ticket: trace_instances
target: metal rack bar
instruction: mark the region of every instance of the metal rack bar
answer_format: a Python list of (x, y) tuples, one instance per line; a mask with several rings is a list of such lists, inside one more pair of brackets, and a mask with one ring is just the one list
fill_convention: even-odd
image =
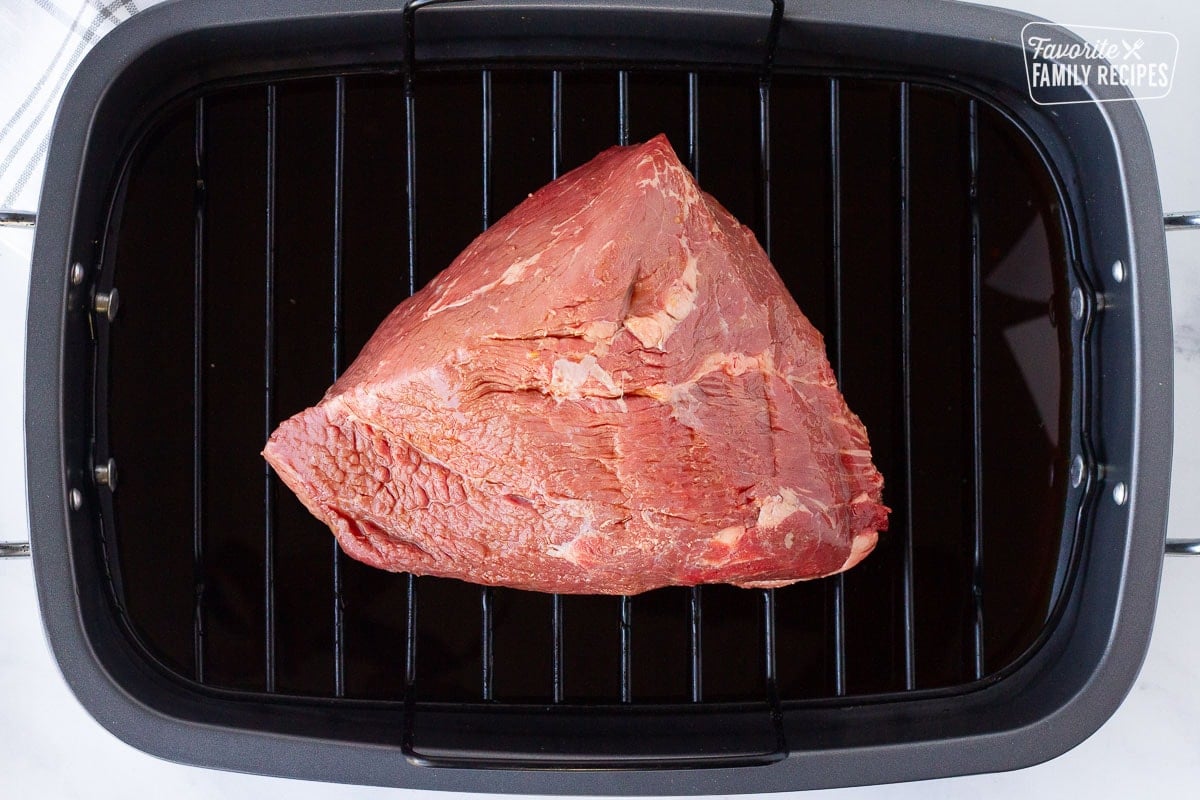
[(968, 107), (969, 206), (970, 212), (970, 346), (972, 455), (971, 476), (972, 569), (971, 574), (973, 678), (983, 678), (985, 665), (982, 580), (983, 536), (982, 436), (981, 347), (982, 316), (981, 310), (981, 233), (978, 183), (979, 167), (979, 134), (978, 105), (976, 99), (970, 99)]
[(699, 144), (699, 74), (691, 71), (688, 75), (688, 160), (689, 168), (694, 177), (699, 181), (700, 171)]
[(783, 724), (783, 715), (779, 692), (777, 668), (776, 589), (766, 589), (762, 591), (763, 607), (764, 675), (766, 687), (767, 701), (770, 707), (771, 717), (776, 736), (776, 752), (787, 753), (788, 749)]
[(406, 227), (408, 251), (408, 281), (407, 288), (409, 297), (415, 293), (417, 265), (417, 218), (416, 177), (416, 139), (415, 100), (411, 79), (405, 86), (406, 190)]
[(620, 653), (621, 657), (620, 678), (620, 699), (622, 703), (632, 703), (632, 659), (631, 648), (632, 626), (632, 599), (628, 596), (622, 596), (620, 602)]
[(565, 695), (564, 674), (564, 621), (562, 596), (558, 594), (553, 594), (551, 600), (552, 654), (552, 698), (554, 703), (562, 703)]
[(192, 529), (194, 595), (193, 626), (194, 675), (196, 681), (204, 683), (204, 641), (205, 631), (204, 599), (203, 478), (203, 411), (204, 249), (206, 206), (205, 189), (206, 162), (205, 143), (205, 102), (203, 96), (195, 101), (194, 116), (194, 164), (197, 190), (194, 199), (193, 280), (193, 442)]
[[(412, 0), (405, 6), (406, 20), (406, 43), (404, 67), (406, 183), (406, 219), (408, 254), (408, 297), (415, 293), (417, 265), (417, 207), (416, 184), (416, 135), (414, 73), (414, 30), (412, 14), (421, 0)], [(417, 615), (417, 577), (409, 573), (407, 578), (406, 597), (407, 604), (406, 613), (405, 691), (406, 702), (410, 707), (414, 701), (414, 688), (416, 673)], [(406, 726), (411, 726), (411, 714), (406, 714)]]
[(481, 229), (486, 231), (490, 224), (490, 200), (493, 145), (493, 116), (492, 71), (487, 69), (481, 71)]
[(769, 76), (764, 76), (759, 82), (758, 90), (759, 100), (759, 147), (760, 163), (763, 247), (769, 259), (772, 255), (773, 248), (772, 225), (771, 158), (770, 125), (770, 83)]
[[(842, 266), (841, 131), (841, 93), (840, 78), (829, 78), (829, 138), (831, 197), (832, 258), (832, 334), (829, 349), (833, 369), (841, 389), (843, 358), (843, 309), (842, 298), (843, 276)], [(845, 575), (841, 572), (832, 579), (832, 605), (834, 654), (834, 688), (836, 696), (845, 696), (846, 689)]]
[[(335, 80), (334, 153), (333, 263), (332, 312), (332, 375), (334, 383), (340, 377), (342, 354), (342, 284), (343, 262), (343, 202), (345, 139), (345, 111), (346, 97), (344, 76), (338, 76)], [(334, 688), (336, 697), (345, 696), (345, 651), (344, 601), (342, 594), (342, 551), (335, 538), (332, 545)]]
[[(703, 675), (702, 666), (703, 598), (701, 586), (695, 586), (690, 589), (689, 607), (690, 695), (691, 702), (698, 703), (703, 701)], [(691, 71), (688, 75), (688, 158), (690, 170), (697, 181), (699, 180), (699, 74)]]
[[(552, 656), (552, 696), (554, 704), (563, 702), (565, 693), (564, 656), (564, 617), (563, 600), (560, 594), (553, 594), (551, 600)], [(560, 176), (562, 168), (562, 118), (563, 78), (561, 70), (553, 70), (551, 77), (551, 168), (552, 178), (556, 179)]]
[[(632, 655), (631, 651), (632, 637), (632, 599), (624, 594), (620, 599), (620, 699), (622, 703), (630, 703), (632, 699)], [(627, 70), (621, 70), (617, 72), (618, 94), (618, 143), (623, 146), (629, 145), (629, 74)]]
[(10, 209), (0, 209), (0, 227), (32, 228), (36, 226), (37, 214), (33, 212)]
[(557, 178), (561, 173), (563, 160), (562, 155), (562, 114), (563, 76), (561, 71), (553, 70), (551, 78), (552, 128), (551, 133), (552, 162), (551, 166), (553, 178)]
[[(481, 70), (481, 228), (486, 231), (490, 224), (490, 201), (493, 143), (492, 74), (490, 70)], [(494, 700), (494, 592), (492, 587), (482, 587), (480, 600), (481, 606), (481, 692), (483, 701)]]
[(702, 638), (703, 612), (703, 595), (701, 586), (695, 586), (690, 588), (689, 605), (690, 680), (690, 700), (694, 703), (703, 702)]
[(1200, 229), (1200, 211), (1191, 211), (1189, 212), (1177, 212), (1169, 213), (1164, 216), (1164, 226), (1167, 231), (1177, 230), (1195, 230)]
[(902, 556), (902, 582), (905, 689), (915, 689), (915, 661), (913, 575), (913, 498), (911, 376), (911, 321), (910, 160), (910, 131), (911, 91), (909, 82), (901, 82), (899, 93), (900, 247), (901, 315), (901, 349), (903, 433), (905, 458), (904, 475), (905, 505), (905, 525)]
[(761, 594), (763, 602), (763, 635), (765, 662), (764, 667), (764, 673), (769, 701), (772, 707), (777, 723), (781, 714), (778, 690), (776, 653), (777, 649), (776, 614), (776, 594), (774, 589), (764, 589)]
[(410, 573), (405, 576), (407, 580), (406, 593), (407, 608), (406, 613), (406, 629), (405, 674), (406, 697), (411, 701), (416, 674), (417, 609), (417, 577)]
[(481, 633), (481, 694), (484, 701), (494, 701), (494, 591), (492, 587), (483, 587), (481, 591), (481, 614), (482, 618)]
[(620, 69), (617, 74), (618, 84), (618, 143), (623, 146), (629, 144), (629, 71)]
[[(771, 65), (772, 53), (770, 49), (758, 85), (759, 107), (759, 147), (763, 237), (763, 245), (768, 258), (772, 258), (771, 168), (770, 111)], [(777, 728), (781, 731), (781, 719), (776, 672), (775, 589), (763, 589), (764, 632), (763, 643), (764, 647), (765, 675), (768, 697)], [(772, 39), (777, 20), (772, 18)]]
[[(275, 412), (274, 393), (276, 377), (275, 354), (275, 342), (276, 168), (277, 102), (276, 86), (270, 83), (266, 89), (266, 197), (265, 212), (264, 383), (264, 433), (267, 438), (273, 432)], [(265, 501), (264, 510), (264, 657), (265, 689), (273, 693), (276, 689), (275, 567), (276, 485), (271, 467), (264, 463)]]

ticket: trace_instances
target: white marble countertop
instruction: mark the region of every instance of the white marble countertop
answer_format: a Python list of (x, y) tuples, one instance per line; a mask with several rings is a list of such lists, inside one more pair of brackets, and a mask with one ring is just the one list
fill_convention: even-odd
[[(0, 796), (99, 800), (136, 797), (208, 798), (217, 797), (355, 798), (431, 794), (311, 783), (219, 772), (167, 763), (128, 747), (101, 728), (74, 699), (60, 675), (43, 637), (29, 560), (0, 560), (0, 787)], [(804, 797), (845, 799), (1058, 797), (1066, 792), (1099, 800), (1134, 797), (1190, 798), (1200, 794), (1200, 576), (1200, 559), (1174, 558), (1166, 561), (1156, 624), (1144, 668), (1130, 696), (1106, 725), (1073, 751), (1042, 765), (1014, 772), (899, 785), (807, 793)], [(1161, 0), (993, 0), (993, 4), (1017, 8), (1068, 23), (1171, 31), (1179, 37), (1180, 51), (1174, 89), (1168, 98), (1141, 103), (1155, 148), (1165, 209), (1195, 210), (1200, 202), (1200, 5)], [(1176, 429), (1170, 534), (1176, 537), (1200, 537), (1193, 520), (1200, 519), (1200, 447), (1200, 378), (1200, 233), (1180, 233), (1169, 237), (1175, 333)], [(0, 540), (26, 540), (21, 387), (26, 289), (32, 233), (0, 228), (0, 375), (10, 376), (0, 382)], [(0, 0), (0, 123), (9, 118), (35, 84), (53, 53), (31, 51), (32, 26), (52, 24), (69, 27), (79, 11), (84, 34), (90, 17), (97, 17), (89, 42), (135, 9), (157, 1), (103, 3), (91, 0)], [(40, 166), (34, 149), (31, 176), (15, 194), (0, 184), (0, 205), (35, 207)], [(65, 66), (87, 49), (76, 42), (57, 56)], [(31, 138), (50, 124), (50, 112), (32, 128)], [(0, 134), (0, 164), (11, 145)], [(110, 20), (96, 11), (107, 7)]]

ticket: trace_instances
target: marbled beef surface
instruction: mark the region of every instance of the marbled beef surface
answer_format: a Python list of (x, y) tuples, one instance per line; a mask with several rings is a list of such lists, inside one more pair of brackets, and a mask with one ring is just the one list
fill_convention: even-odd
[(561, 593), (632, 594), (662, 586), (720, 582), (759, 587), (777, 586), (847, 570), (870, 552), (888, 519), (865, 428), (838, 393), (820, 335), (803, 315), (750, 231), (698, 187), (661, 135), (642, 145), (612, 148), (538, 191), (480, 236), (437, 279), (393, 310), (352, 365), (317, 404), (279, 425), (263, 454), (308, 509), (329, 526), (348, 555), (383, 569)]

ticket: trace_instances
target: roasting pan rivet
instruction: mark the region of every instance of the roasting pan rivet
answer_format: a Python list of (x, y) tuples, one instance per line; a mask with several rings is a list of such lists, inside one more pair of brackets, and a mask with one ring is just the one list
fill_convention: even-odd
[(1113, 488), (1112, 496), (1115, 503), (1120, 506), (1125, 504), (1128, 498), (1127, 487), (1124, 482), (1117, 482)]
[(94, 474), (96, 482), (100, 485), (107, 486), (111, 491), (115, 491), (116, 487), (117, 477), (116, 464), (114, 458), (110, 458), (103, 464), (99, 464), (94, 467)]
[(69, 500), (72, 510), (77, 511), (81, 509), (83, 502), (82, 494), (79, 489), (72, 489), (69, 494)]
[(110, 323), (116, 318), (119, 305), (119, 294), (117, 289), (113, 288), (110, 292), (98, 292), (94, 295), (93, 302), (93, 308), (96, 313), (105, 315)]
[(1077, 488), (1082, 484), (1084, 476), (1084, 462), (1082, 456), (1076, 455), (1072, 462), (1070, 470), (1070, 480), (1073, 487)]
[(1072, 290), (1070, 301), (1070, 309), (1073, 317), (1077, 320), (1082, 320), (1084, 313), (1084, 295), (1081, 288), (1077, 287)]
[(75, 262), (70, 269), (70, 280), (72, 285), (78, 286), (83, 282), (85, 275), (85, 270), (81, 262)]
[(1112, 273), (1115, 280), (1119, 283), (1125, 282), (1126, 274), (1126, 268), (1122, 260), (1118, 259), (1112, 264)]

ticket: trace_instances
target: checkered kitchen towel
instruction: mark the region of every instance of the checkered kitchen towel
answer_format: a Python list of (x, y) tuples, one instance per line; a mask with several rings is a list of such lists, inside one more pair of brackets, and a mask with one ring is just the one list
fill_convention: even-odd
[(156, 4), (162, 0), (0, 0), (0, 209), (36, 210), (51, 127), (64, 87), (87, 51), (104, 35), (138, 11)]

